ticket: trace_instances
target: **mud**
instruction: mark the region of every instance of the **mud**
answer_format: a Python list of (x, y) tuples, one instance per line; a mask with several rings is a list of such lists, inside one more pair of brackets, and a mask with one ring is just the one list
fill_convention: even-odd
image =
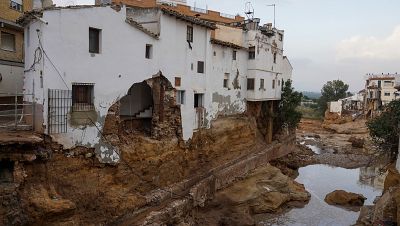
[[(211, 130), (200, 130), (189, 143), (184, 144), (178, 139), (152, 139), (144, 134), (136, 133), (120, 132), (106, 135), (108, 139), (118, 146), (121, 152), (121, 162), (116, 165), (101, 164), (96, 157), (93, 149), (79, 148), (64, 150), (58, 145), (54, 144), (47, 138), (36, 141), (30, 152), (27, 148), (21, 148), (20, 152), (14, 151), (15, 144), (5, 144), (0, 151), (3, 158), (10, 158), (14, 163), (13, 172), (14, 176), (8, 182), (0, 183), (0, 189), (2, 193), (0, 200), (3, 206), (0, 211), (1, 224), (10, 225), (88, 225), (111, 224), (132, 213), (140, 211), (145, 215), (155, 206), (159, 209), (172, 200), (186, 196), (192, 186), (205, 177), (209, 171), (232, 161), (243, 158), (268, 146), (258, 132), (255, 120), (250, 117), (241, 116), (221, 118), (212, 124)], [(30, 158), (21, 153), (30, 153)], [(19, 142), (30, 142), (24, 140)]]

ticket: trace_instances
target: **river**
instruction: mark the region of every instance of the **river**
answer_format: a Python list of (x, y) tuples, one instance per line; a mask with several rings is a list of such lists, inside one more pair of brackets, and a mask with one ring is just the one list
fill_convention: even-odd
[[(371, 167), (364, 167), (356, 169), (349, 169), (334, 167), (327, 165), (310, 165), (299, 169), (299, 175), (296, 179), (297, 182), (304, 184), (306, 190), (310, 192), (311, 198), (308, 204), (303, 208), (295, 208), (283, 214), (273, 217), (266, 215), (261, 215), (257, 216), (257, 225), (282, 225), (307, 226), (349, 225), (353, 225), (356, 221), (359, 215), (359, 211), (357, 212), (334, 206), (328, 205), (324, 200), (325, 196), (329, 193), (335, 190), (343, 190), (364, 195), (367, 199), (364, 205), (369, 205), (373, 203), (374, 199), (382, 193), (385, 174), (380, 173), (381, 166)], [(313, 147), (312, 150), (318, 154), (322, 152), (317, 147)]]

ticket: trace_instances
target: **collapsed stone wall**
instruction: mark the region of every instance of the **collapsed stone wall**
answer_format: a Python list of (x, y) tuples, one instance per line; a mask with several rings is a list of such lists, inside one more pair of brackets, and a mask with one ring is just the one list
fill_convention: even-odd
[[(292, 152), (296, 148), (294, 144), (295, 140), (294, 136), (286, 137), (285, 144), (276, 142), (259, 152), (238, 161), (229, 166), (224, 166), (218, 169), (213, 170), (213, 173), (209, 176), (200, 181), (190, 189), (189, 196), (172, 202), (167, 206), (161, 210), (152, 212), (141, 222), (134, 225), (155, 225), (177, 223), (181, 223), (185, 221), (191, 213), (192, 210), (197, 207), (203, 207), (206, 203), (208, 201), (212, 199), (217, 191), (225, 188), (239, 179), (247, 176), (252, 170), (265, 165), (269, 161), (280, 158)], [(129, 224), (134, 222), (137, 218), (133, 217), (127, 220), (122, 224)], [(168, 195), (166, 191), (164, 195)], [(163, 196), (159, 196), (160, 199)]]
[(182, 126), (180, 106), (176, 102), (176, 91), (173, 87), (170, 81), (160, 73), (160, 75), (147, 80), (146, 81), (148, 85), (152, 88), (154, 107), (153, 111), (152, 124), (151, 137), (155, 139), (170, 138), (182, 138)]

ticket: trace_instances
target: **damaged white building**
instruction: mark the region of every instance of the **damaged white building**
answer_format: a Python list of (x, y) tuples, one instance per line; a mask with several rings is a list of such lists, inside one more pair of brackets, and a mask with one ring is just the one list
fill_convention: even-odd
[[(260, 26), (258, 19), (229, 23), (217, 23), (183, 14), (168, 7), (159, 6), (148, 8), (108, 5), (94, 6), (54, 7), (28, 13), (18, 21), (25, 27), (25, 61), (27, 65), (24, 84), (24, 92), (35, 95), (25, 97), (25, 101), (35, 103), (35, 116), (32, 120), (37, 131), (48, 134), (57, 142), (68, 148), (82, 146), (95, 148), (98, 155), (103, 162), (113, 163), (119, 160), (118, 149), (101, 139), (107, 115), (117, 114), (132, 127), (141, 127), (154, 137), (158, 137), (169, 132), (178, 135), (185, 141), (189, 140), (198, 129), (209, 128), (212, 120), (220, 116), (243, 114), (250, 104), (280, 100), (283, 82), (291, 78), (292, 68), (287, 57), (283, 55), (284, 31), (273, 28), (271, 24)], [(167, 123), (179, 123), (176, 128)]]

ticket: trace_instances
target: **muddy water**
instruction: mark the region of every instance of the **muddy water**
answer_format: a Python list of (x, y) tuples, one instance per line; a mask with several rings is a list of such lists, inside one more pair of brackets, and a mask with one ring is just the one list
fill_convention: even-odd
[[(299, 175), (296, 181), (305, 185), (306, 190), (312, 194), (310, 202), (303, 208), (297, 209), (293, 209), (288, 212), (278, 216), (273, 217), (269, 216), (258, 216), (258, 225), (297, 225), (301, 226), (326, 225), (351, 225), (355, 223), (358, 217), (359, 212), (350, 211), (339, 207), (328, 205), (324, 200), (325, 196), (329, 193), (335, 190), (343, 190), (364, 195), (367, 199), (365, 204), (372, 204), (376, 196), (381, 195), (385, 175), (381, 175), (379, 171), (380, 167), (365, 167), (357, 169), (348, 169), (332, 167), (327, 165), (311, 165), (299, 169)], [(315, 151), (320, 153), (320, 149)]]

